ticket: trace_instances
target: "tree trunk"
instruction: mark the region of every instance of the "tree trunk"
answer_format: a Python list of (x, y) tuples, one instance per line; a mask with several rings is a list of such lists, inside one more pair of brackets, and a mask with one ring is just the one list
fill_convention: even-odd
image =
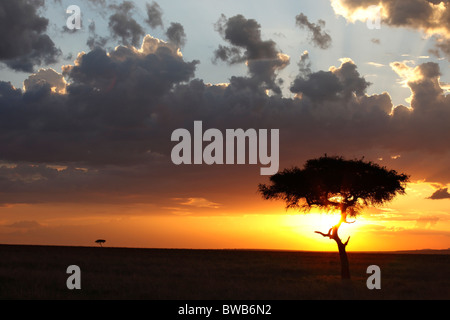
[(350, 276), (349, 263), (346, 251), (346, 244), (342, 243), (342, 241), (337, 237), (336, 241), (338, 246), (340, 259), (341, 263), (341, 279), (350, 279)]
[(346, 222), (346, 217), (344, 212), (339, 223), (331, 228), (330, 229), (327, 234), (317, 231), (315, 232), (325, 237), (335, 240), (338, 246), (339, 253), (341, 264), (341, 279), (345, 280), (350, 279), (350, 274), (348, 257), (346, 251), (346, 247), (348, 243), (350, 238), (344, 243), (341, 240), (338, 235), (338, 230), (342, 222)]

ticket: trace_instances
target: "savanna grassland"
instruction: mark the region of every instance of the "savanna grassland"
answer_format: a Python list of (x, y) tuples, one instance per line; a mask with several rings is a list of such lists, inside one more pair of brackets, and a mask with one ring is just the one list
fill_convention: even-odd
[[(338, 253), (317, 252), (226, 250), (149, 249), (46, 246), (0, 245), (0, 299), (154, 299), (177, 300), (249, 300), (354, 299), (450, 299), (450, 255), (446, 254), (353, 253), (349, 253), (352, 280), (344, 282), (340, 280), (340, 265)], [(66, 286), (67, 275), (66, 270), (69, 265), (78, 265), (81, 270), (81, 290), (69, 290)], [(378, 265), (381, 269), (381, 290), (369, 290), (365, 283), (369, 276), (366, 272), (369, 265)]]

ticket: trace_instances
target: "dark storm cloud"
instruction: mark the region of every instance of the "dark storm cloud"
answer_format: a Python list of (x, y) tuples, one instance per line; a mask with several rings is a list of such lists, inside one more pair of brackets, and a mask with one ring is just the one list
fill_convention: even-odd
[(309, 71), (310, 66), (304, 66), (307, 56), (303, 55), (301, 59), (300, 66), (301, 71), (300, 76), (295, 79), (290, 89), (294, 93), (298, 94), (300, 93), (315, 102), (322, 102), (326, 100), (343, 99), (350, 99), (353, 93), (360, 97), (365, 94), (366, 90), (370, 84), (358, 73), (356, 65), (352, 61), (347, 61), (342, 64), (340, 68), (332, 68), (331, 71), (320, 71), (313, 73), (305, 74), (305, 70)]
[(220, 46), (215, 52), (215, 60), (222, 60), (231, 64), (246, 61), (250, 73), (255, 84), (263, 84), (275, 93), (280, 94), (281, 90), (276, 80), (277, 72), (286, 67), (289, 63), (289, 57), (281, 53), (276, 47), (276, 43), (271, 40), (262, 40), (261, 35), (260, 25), (255, 19), (247, 19), (241, 15), (237, 15), (228, 19), (223, 14), (214, 27), (231, 46)]
[(163, 28), (162, 15), (162, 10), (158, 3), (154, 1), (150, 4), (146, 2), (147, 18), (146, 22), (151, 28), (155, 28), (159, 26)]
[(228, 19), (223, 14), (220, 19), (216, 24), (216, 29), (223, 37), (227, 41), (233, 46), (245, 49), (243, 58), (247, 60), (266, 59), (273, 59), (277, 58), (278, 51), (275, 42), (271, 40), (263, 41), (261, 37), (261, 26), (255, 19), (247, 19), (241, 15), (237, 15)]
[[(429, 62), (410, 69), (411, 77), (405, 80), (412, 93), (411, 97), (411, 110), (403, 106), (398, 106), (393, 113), (393, 118), (396, 122), (396, 128), (399, 133), (396, 139), (406, 149), (415, 149), (417, 145), (423, 146), (426, 150), (433, 152), (443, 152), (449, 149), (442, 139), (450, 139), (450, 132), (443, 124), (450, 119), (450, 96), (445, 94), (444, 90), (441, 88), (439, 79), (440, 75), (440, 69), (438, 63)], [(394, 63), (390, 65), (396, 70), (401, 63)], [(403, 131), (408, 134), (399, 134)]]
[(176, 23), (172, 22), (168, 29), (166, 31), (166, 36), (168, 37), (169, 41), (176, 45), (178, 47), (182, 47), (185, 45), (186, 41), (186, 35), (184, 31), (184, 27), (179, 23)]
[(56, 62), (61, 53), (59, 49), (56, 48), (54, 43), (46, 33), (49, 20), (38, 15), (37, 9), (44, 5), (44, 1), (38, 0), (34, 1), (20, 0), (6, 0), (0, 2), (0, 30), (2, 30), (0, 37), (0, 61), (4, 63), (10, 68), (19, 71), (32, 72), (37, 65), (48, 64)]
[[(85, 54), (79, 55), (75, 65), (64, 67), (64, 74), (70, 82), (65, 95), (56, 94), (50, 89), (56, 85), (42, 80), (28, 87), (25, 93), (5, 82), (0, 83), (0, 103), (2, 115), (0, 122), (0, 140), (5, 143), (2, 147), (2, 158), (14, 161), (50, 162), (69, 161), (92, 163), (111, 163), (136, 162), (139, 157), (151, 158), (152, 143), (148, 144), (148, 140), (154, 129), (152, 123), (156, 121), (158, 100), (178, 83), (186, 81), (193, 77), (197, 61), (185, 62), (177, 53), (175, 48), (148, 36), (144, 41), (140, 52), (120, 46), (108, 55), (103, 49), (97, 48)], [(163, 145), (168, 142), (154, 141)], [(29, 78), (34, 80), (37, 75)]]
[(416, 79), (411, 80), (408, 84), (413, 93), (411, 103), (411, 107), (418, 111), (425, 111), (425, 112), (431, 108), (441, 108), (441, 104), (444, 110), (449, 100), (444, 96), (444, 92), (440, 85), (439, 80), (440, 74), (441, 76), (439, 65), (433, 62), (428, 62), (422, 64), (416, 68), (416, 72), (421, 76)]
[(113, 5), (109, 6), (116, 12), (109, 17), (109, 27), (114, 37), (120, 39), (121, 44), (138, 46), (142, 38), (145, 34), (144, 30), (138, 22), (132, 17), (132, 13), (135, 7), (133, 2), (129, 1), (125, 1), (118, 5)]
[[(393, 106), (388, 93), (368, 95), (362, 89), (368, 86), (353, 62), (347, 60), (337, 67), (331, 67), (328, 74), (338, 86), (332, 91), (337, 98), (325, 100), (312, 95), (294, 99), (270, 96), (249, 77), (231, 77), (229, 85), (209, 85), (198, 79), (193, 80), (196, 62), (185, 62), (172, 45), (147, 36), (139, 52), (125, 47), (118, 47), (108, 55), (99, 48), (79, 56), (75, 64), (63, 70), (69, 82), (66, 95), (51, 93), (50, 76), (47, 85), (39, 81), (24, 92), (4, 82), (0, 83), (1, 128), (0, 141), (2, 160), (20, 165), (3, 166), (0, 172), (0, 203), (52, 202), (56, 194), (59, 201), (109, 202), (112, 194), (115, 202), (139, 201), (156, 203), (165, 197), (185, 197), (200, 196), (209, 199), (207, 190), (214, 190), (226, 196), (228, 187), (243, 179), (234, 190), (244, 195), (262, 180), (259, 174), (246, 167), (224, 166), (173, 167), (170, 158), (170, 135), (177, 127), (192, 130), (193, 121), (202, 120), (205, 128), (277, 128), (281, 129), (280, 152), (281, 167), (298, 164), (311, 157), (335, 153), (346, 155), (369, 155), (371, 160), (380, 155), (402, 153), (400, 169), (405, 172), (417, 165), (422, 168), (425, 163), (448, 170), (449, 148), (447, 144), (449, 114), (443, 112), (449, 105), (441, 94), (433, 91), (434, 100), (443, 102), (440, 106), (416, 105), (416, 110), (404, 110), (400, 106), (390, 115)], [(423, 64), (417, 71), (423, 76), (420, 80), (410, 82), (416, 104), (422, 103), (422, 95), (430, 96), (426, 89), (439, 73), (435, 66)], [(307, 82), (316, 75), (320, 79), (326, 71), (311, 72)], [(439, 152), (440, 164), (427, 148), (432, 148)], [(438, 176), (443, 183), (450, 181), (450, 174)], [(215, 202), (227, 204), (230, 200), (214, 198)], [(48, 167), (49, 164), (68, 166), (62, 169)], [(319, 86), (326, 85), (326, 80), (316, 82)], [(195, 175), (195, 184), (189, 183)]]
[[(71, 165), (67, 166), (52, 167), (44, 164), (19, 164), (12, 167), (0, 166), (0, 190), (9, 191), (0, 193), (0, 204), (29, 203), (46, 203), (56, 201), (63, 203), (81, 201), (85, 203), (118, 203), (126, 201), (127, 194), (132, 193), (143, 198), (138, 201), (149, 202), (156, 200), (154, 194), (160, 194), (158, 185), (148, 184), (148, 178), (156, 182), (164, 177), (155, 170), (151, 170), (147, 167), (134, 166), (120, 167), (108, 166), (94, 169), (80, 168)], [(120, 180), (127, 181), (128, 186), (126, 191), (120, 187)]]
[[(213, 85), (194, 78), (197, 61), (185, 61), (174, 43), (167, 43), (147, 35), (138, 48), (121, 46), (109, 51), (98, 47), (78, 55), (73, 65), (64, 66), (62, 75), (50, 70), (39, 71), (29, 76), (25, 84), (26, 91), (15, 88), (8, 82), (0, 83), (0, 203), (75, 202), (121, 202), (158, 203), (168, 198), (202, 198), (229, 206), (238, 197), (248, 198), (262, 180), (258, 168), (243, 166), (174, 166), (169, 155), (174, 144), (170, 140), (171, 133), (178, 128), (192, 130), (195, 119), (203, 121), (204, 128), (230, 129), (235, 128), (280, 129), (280, 168), (303, 164), (305, 160), (328, 153), (352, 157), (366, 156), (370, 160), (385, 159), (381, 164), (408, 173), (415, 173), (415, 178), (449, 184), (450, 138), (450, 98), (444, 94), (439, 81), (440, 70), (438, 64), (426, 63), (415, 67), (407, 84), (412, 91), (411, 108), (394, 106), (388, 93), (367, 95), (369, 85), (353, 61), (344, 58), (339, 66), (332, 66), (327, 70), (313, 70), (306, 51), (300, 58), (298, 75), (291, 85), (295, 98), (267, 94), (267, 90), (278, 87), (277, 72), (290, 60), (281, 54), (272, 40), (261, 40), (261, 26), (254, 20), (236, 16), (229, 19), (223, 17), (216, 27), (227, 43), (221, 59), (231, 64), (233, 58), (248, 62), (248, 76), (232, 76), (227, 84)], [(210, 199), (209, 192), (215, 192), (215, 198)]]
[(296, 16), (296, 24), (301, 28), (306, 28), (311, 33), (311, 37), (310, 41), (316, 46), (322, 49), (326, 49), (330, 47), (332, 42), (332, 37), (326, 32), (322, 30), (324, 29), (326, 24), (325, 21), (321, 20), (318, 21), (317, 24), (309, 21), (307, 16), (302, 13)]
[(295, 79), (290, 89), (294, 93), (301, 93), (307, 97), (314, 101), (322, 101), (337, 98), (343, 89), (343, 86), (336, 75), (329, 71), (319, 71), (308, 75), (307, 78), (300, 77)]
[(219, 60), (226, 61), (231, 64), (240, 63), (245, 61), (245, 59), (242, 55), (240, 48), (236, 47), (227, 47), (219, 44), (219, 48), (215, 50), (215, 61)]

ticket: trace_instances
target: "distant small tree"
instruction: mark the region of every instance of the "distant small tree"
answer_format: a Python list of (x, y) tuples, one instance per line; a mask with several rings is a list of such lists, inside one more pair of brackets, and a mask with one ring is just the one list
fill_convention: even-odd
[(361, 160), (346, 160), (341, 157), (330, 157), (326, 156), (320, 158), (308, 160), (302, 169), (296, 167), (282, 171), (270, 177), (271, 185), (259, 184), (259, 191), (265, 199), (280, 199), (285, 201), (286, 209), (296, 208), (308, 213), (313, 207), (328, 211), (338, 211), (341, 216), (340, 221), (329, 229), (327, 233), (316, 231), (315, 232), (336, 242), (338, 247), (341, 263), (341, 279), (349, 279), (350, 275), (348, 259), (346, 250), (350, 237), (343, 243), (339, 236), (338, 230), (342, 223), (350, 223), (347, 219), (351, 217), (356, 217), (364, 207), (382, 205), (390, 201), (398, 194), (404, 194), (409, 177), (405, 174), (399, 174), (394, 170), (389, 170), (374, 163)]
[(100, 239), (99, 239), (94, 242), (98, 244), (102, 247), (102, 244), (106, 242), (106, 240)]

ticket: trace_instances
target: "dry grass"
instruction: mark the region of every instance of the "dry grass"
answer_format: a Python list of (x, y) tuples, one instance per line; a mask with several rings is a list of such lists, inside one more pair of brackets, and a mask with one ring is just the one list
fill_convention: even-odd
[[(349, 253), (352, 281), (341, 282), (339, 258), (337, 253), (294, 252), (227, 250), (187, 250), (38, 246), (18, 246), (0, 245), (0, 299), (150, 299), (191, 300), (231, 299), (235, 300), (254, 299), (277, 300), (320, 299), (450, 299), (450, 255), (428, 255)], [(366, 268), (373, 264), (381, 267), (382, 290), (368, 290), (366, 286)], [(81, 290), (68, 290), (66, 286), (66, 268), (73, 263), (81, 268)]]

